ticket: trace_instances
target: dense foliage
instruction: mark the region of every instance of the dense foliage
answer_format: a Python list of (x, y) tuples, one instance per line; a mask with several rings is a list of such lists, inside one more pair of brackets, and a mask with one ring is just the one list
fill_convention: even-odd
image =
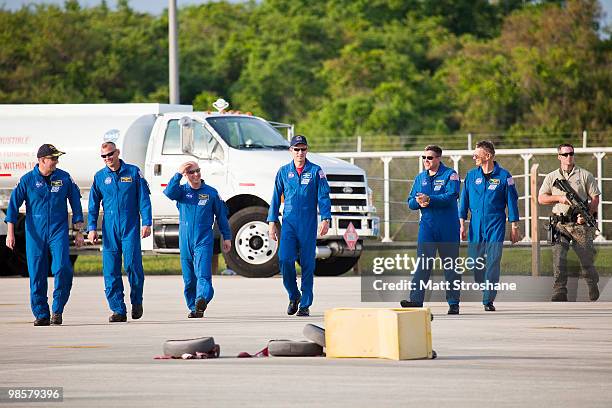
[[(358, 135), (391, 139), (400, 135), (433, 135), (460, 133), (501, 134), (507, 143), (524, 143), (542, 137), (557, 138), (589, 128), (596, 139), (609, 137), (612, 126), (612, 64), (610, 30), (597, 26), (601, 16), (600, 4), (594, 0), (543, 1), (501, 0), (268, 0), (239, 3), (217, 2), (179, 8), (181, 101), (205, 110), (216, 97), (228, 98), (236, 109), (248, 110), (273, 120), (297, 123), (297, 129), (322, 143), (351, 138)], [(0, 103), (166, 102), (168, 97), (167, 75), (167, 14), (156, 16), (134, 11), (125, 0), (113, 11), (104, 4), (93, 8), (82, 8), (76, 0), (70, 0), (61, 7), (46, 5), (28, 6), (16, 11), (0, 10)]]

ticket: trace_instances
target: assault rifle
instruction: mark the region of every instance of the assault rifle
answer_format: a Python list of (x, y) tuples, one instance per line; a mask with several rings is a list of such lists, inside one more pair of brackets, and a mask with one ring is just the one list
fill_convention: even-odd
[(587, 225), (595, 228), (599, 231), (594, 215), (590, 213), (590, 209), (587, 200), (582, 200), (576, 191), (571, 186), (567, 180), (563, 179), (556, 179), (552, 185), (566, 193), (566, 197), (570, 203), (571, 209), (570, 217), (574, 219), (577, 215), (581, 215), (585, 220)]

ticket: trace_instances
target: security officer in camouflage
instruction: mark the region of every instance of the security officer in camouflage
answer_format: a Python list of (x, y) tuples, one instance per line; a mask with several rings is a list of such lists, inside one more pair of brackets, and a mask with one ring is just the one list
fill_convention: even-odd
[(552, 209), (552, 217), (556, 224), (558, 239), (553, 244), (553, 267), (554, 279), (552, 301), (567, 301), (567, 253), (571, 241), (581, 264), (582, 271), (589, 288), (589, 297), (591, 301), (596, 301), (599, 297), (599, 290), (598, 285), (599, 277), (594, 265), (594, 252), (593, 240), (595, 236), (595, 228), (587, 226), (583, 216), (572, 216), (570, 204), (563, 191), (556, 188), (553, 184), (557, 179), (566, 179), (582, 200), (590, 200), (589, 205), (591, 213), (595, 214), (599, 203), (600, 191), (593, 175), (585, 169), (575, 165), (574, 148), (571, 144), (561, 144), (558, 148), (558, 159), (560, 163), (560, 167), (546, 176), (539, 191), (538, 202), (545, 205), (554, 205)]

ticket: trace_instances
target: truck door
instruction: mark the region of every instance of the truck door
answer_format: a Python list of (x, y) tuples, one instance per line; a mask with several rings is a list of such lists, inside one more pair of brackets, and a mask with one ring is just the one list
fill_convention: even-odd
[(222, 146), (204, 124), (200, 122), (194, 122), (194, 154), (197, 158), (191, 158), (197, 161), (202, 171), (201, 175), (205, 183), (215, 188), (220, 193), (222, 198), (225, 199), (229, 192), (227, 189), (227, 170), (224, 150)]
[(178, 170), (181, 164), (187, 161), (197, 161), (202, 172), (202, 179), (208, 184), (216, 188), (220, 193), (222, 197), (227, 178), (225, 162), (225, 154), (223, 148), (205, 126), (199, 122), (194, 122), (194, 156), (183, 154), (180, 145), (180, 126), (179, 119), (170, 119), (166, 124), (163, 141), (161, 145), (161, 154), (156, 154), (156, 160), (153, 161), (152, 196), (156, 196), (154, 212), (155, 217), (178, 217), (178, 212), (175, 203), (163, 195), (163, 190), (168, 182)]

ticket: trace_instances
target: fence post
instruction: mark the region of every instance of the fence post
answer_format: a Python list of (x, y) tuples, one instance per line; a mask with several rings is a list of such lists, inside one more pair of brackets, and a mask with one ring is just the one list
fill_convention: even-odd
[[(362, 139), (360, 135), (358, 135), (357, 138), (356, 152), (361, 152), (362, 150)], [(349, 160), (351, 164), (354, 164), (355, 159), (352, 156)]]
[(603, 202), (604, 198), (603, 193), (603, 181), (602, 177), (603, 173), (603, 165), (602, 160), (606, 153), (604, 152), (593, 153), (597, 161), (597, 182), (599, 190), (601, 193), (597, 211), (598, 213), (598, 226), (600, 233), (595, 239), (597, 241), (605, 241), (603, 226)]
[(472, 150), (472, 134), (470, 131), (467, 136), (467, 150)]
[(382, 157), (384, 174), (383, 176), (384, 178), (384, 195), (383, 193), (384, 201), (384, 236), (381, 242), (392, 242), (392, 239), (390, 237), (390, 177), (389, 164), (393, 157)]
[(520, 154), (524, 161), (524, 205), (525, 217), (524, 215), (525, 225), (524, 227), (525, 231), (525, 237), (522, 242), (530, 242), (531, 238), (530, 229), (530, 195), (531, 189), (530, 185), (529, 162), (533, 155), (529, 153)]
[(532, 276), (540, 276), (540, 247), (539, 224), (538, 192), (538, 173), (539, 163), (534, 163), (531, 168), (530, 177), (531, 205), (531, 234), (532, 260), (531, 264), (532, 272)]
[(587, 139), (588, 133), (587, 135), (587, 130), (583, 130), (582, 135), (583, 136), (583, 140), (582, 147), (585, 148), (587, 147)]
[(452, 158), (454, 170), (458, 173), (459, 173), (459, 161), (461, 160), (461, 156), (459, 155), (451, 155), (451, 160)]

